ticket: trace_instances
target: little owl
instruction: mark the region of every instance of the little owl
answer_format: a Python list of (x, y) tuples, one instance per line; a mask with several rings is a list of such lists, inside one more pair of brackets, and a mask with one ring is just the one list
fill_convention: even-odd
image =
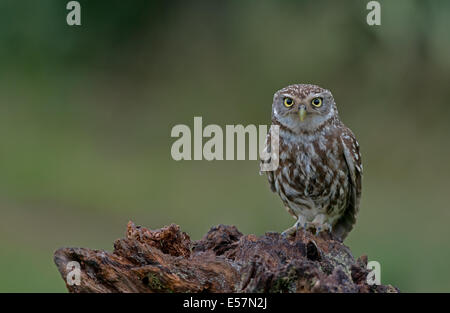
[[(290, 214), (296, 219), (296, 224), (283, 232), (284, 236), (292, 235), (300, 227), (309, 230), (313, 229), (318, 233), (322, 231), (328, 231), (338, 238), (343, 240), (353, 227), (359, 207), (361, 194), (362, 172), (362, 166), (358, 143), (352, 131), (341, 122), (334, 99), (330, 91), (315, 85), (305, 84), (294, 84), (286, 87), (276, 92), (273, 99), (272, 110), (272, 125), (279, 125), (279, 165), (274, 171), (265, 171), (272, 191), (277, 192)], [(266, 141), (266, 151), (270, 153), (271, 137), (269, 132)]]

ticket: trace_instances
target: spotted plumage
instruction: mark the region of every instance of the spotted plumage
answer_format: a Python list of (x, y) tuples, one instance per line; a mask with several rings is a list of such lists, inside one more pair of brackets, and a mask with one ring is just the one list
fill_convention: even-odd
[[(302, 84), (297, 84), (283, 88), (275, 93), (272, 108), (272, 125), (279, 126), (279, 165), (274, 171), (265, 171), (272, 191), (277, 192), (289, 212), (297, 221), (294, 226), (284, 232), (285, 235), (292, 234), (299, 227), (314, 229), (318, 232), (328, 230), (343, 240), (353, 227), (358, 210), (361, 194), (362, 166), (358, 143), (353, 133), (340, 121), (336, 105), (331, 92), (316, 85)], [(269, 132), (266, 141), (266, 150), (270, 152), (271, 137)]]

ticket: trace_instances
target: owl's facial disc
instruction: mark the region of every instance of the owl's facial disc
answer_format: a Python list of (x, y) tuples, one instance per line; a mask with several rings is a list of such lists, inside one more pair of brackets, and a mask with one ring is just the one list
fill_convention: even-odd
[(290, 90), (283, 90), (280, 92), (276, 93), (274, 97), (273, 110), (274, 117), (283, 125), (292, 130), (293, 132), (300, 133), (304, 131), (312, 131), (324, 123), (334, 115), (337, 113), (332, 95), (328, 90), (322, 90), (318, 92), (313, 92), (306, 94)]

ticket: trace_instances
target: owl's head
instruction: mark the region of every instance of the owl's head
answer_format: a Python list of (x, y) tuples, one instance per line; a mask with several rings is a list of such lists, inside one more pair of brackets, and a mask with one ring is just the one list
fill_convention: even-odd
[(295, 133), (300, 133), (304, 131), (311, 132), (315, 130), (332, 118), (337, 117), (338, 113), (334, 99), (330, 91), (315, 85), (307, 84), (295, 84), (286, 87), (276, 92), (274, 96), (272, 107), (272, 118)]

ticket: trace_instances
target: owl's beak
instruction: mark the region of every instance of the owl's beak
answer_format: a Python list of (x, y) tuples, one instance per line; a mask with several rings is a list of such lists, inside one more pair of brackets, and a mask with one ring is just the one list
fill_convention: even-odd
[(306, 109), (304, 105), (302, 105), (301, 107), (300, 105), (299, 113), (300, 121), (303, 121), (305, 119), (306, 115), (307, 114)]

